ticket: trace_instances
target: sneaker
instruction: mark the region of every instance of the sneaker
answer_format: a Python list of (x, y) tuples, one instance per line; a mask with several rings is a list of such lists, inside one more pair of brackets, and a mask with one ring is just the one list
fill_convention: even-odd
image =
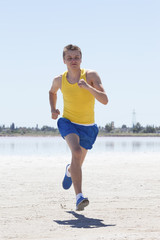
[(78, 211), (82, 211), (85, 209), (83, 208), (89, 205), (89, 201), (88, 198), (81, 197), (77, 200), (76, 205), (76, 210)]
[(67, 169), (70, 164), (69, 163), (66, 167), (66, 170), (64, 178), (62, 184), (63, 188), (66, 190), (70, 188), (72, 184), (72, 180), (70, 176), (69, 178), (67, 175)]

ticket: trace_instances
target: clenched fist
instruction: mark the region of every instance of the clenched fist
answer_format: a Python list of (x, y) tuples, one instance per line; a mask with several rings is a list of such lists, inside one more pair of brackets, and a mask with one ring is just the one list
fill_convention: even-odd
[(57, 109), (56, 109), (52, 111), (52, 119), (57, 119), (58, 117), (59, 114), (60, 116), (60, 111)]
[(88, 84), (84, 79), (80, 79), (77, 84), (79, 84), (77, 85), (81, 88), (83, 88), (87, 89), (88, 88)]

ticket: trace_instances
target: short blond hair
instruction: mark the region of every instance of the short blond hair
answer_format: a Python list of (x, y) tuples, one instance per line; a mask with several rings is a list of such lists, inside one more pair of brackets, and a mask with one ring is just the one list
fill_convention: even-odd
[(82, 53), (80, 48), (79, 47), (75, 45), (70, 44), (66, 46), (65, 46), (63, 50), (63, 59), (65, 56), (66, 52), (70, 50), (73, 51), (78, 50), (82, 58)]

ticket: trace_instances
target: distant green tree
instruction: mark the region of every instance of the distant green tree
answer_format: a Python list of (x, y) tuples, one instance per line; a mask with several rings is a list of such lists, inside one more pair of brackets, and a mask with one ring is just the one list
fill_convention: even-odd
[(105, 131), (109, 133), (110, 132), (112, 131), (112, 124), (110, 123), (108, 124), (106, 124), (105, 127)]
[(56, 129), (52, 127), (47, 126), (43, 126), (41, 129), (41, 131), (56, 131)]
[(141, 132), (143, 128), (139, 122), (134, 126), (133, 127), (133, 133), (137, 133)]
[(147, 125), (144, 130), (143, 132), (146, 133), (155, 133), (156, 131), (155, 127), (153, 126)]
[(160, 132), (160, 126), (158, 127), (157, 127), (154, 129), (158, 132)]
[(10, 127), (10, 130), (13, 131), (15, 130), (15, 124), (13, 122)]

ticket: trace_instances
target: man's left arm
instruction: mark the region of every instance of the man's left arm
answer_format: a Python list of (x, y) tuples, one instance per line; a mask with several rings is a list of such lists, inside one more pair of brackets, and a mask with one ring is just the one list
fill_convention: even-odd
[(87, 71), (86, 78), (87, 78), (87, 82), (86, 83), (83, 79), (79, 80), (78, 84), (80, 88), (81, 87), (87, 89), (98, 101), (105, 105), (108, 103), (108, 98), (102, 85), (102, 83), (100, 78), (97, 73), (98, 72), (93, 71), (89, 70), (91, 71)]

